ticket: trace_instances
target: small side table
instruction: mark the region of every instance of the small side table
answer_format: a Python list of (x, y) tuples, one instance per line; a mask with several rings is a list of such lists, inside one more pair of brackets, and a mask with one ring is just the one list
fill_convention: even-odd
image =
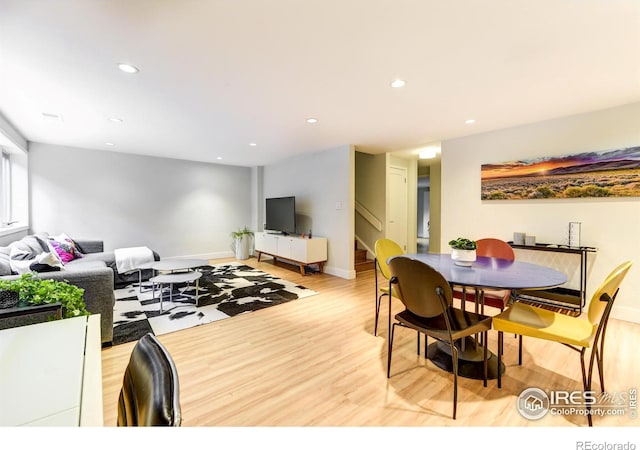
[(196, 289), (194, 297), (196, 306), (198, 306), (199, 279), (201, 278), (202, 273), (198, 271), (192, 271), (186, 272), (160, 274), (149, 279), (153, 284), (153, 298), (155, 298), (155, 288), (156, 284), (160, 284), (160, 313), (163, 313), (163, 294), (162, 289), (163, 285), (168, 284), (169, 286), (170, 296), (169, 301), (172, 302), (173, 284), (178, 283), (190, 283), (194, 281), (196, 282)]
[(39, 305), (17, 306), (16, 307), (0, 309), (0, 318), (2, 319), (22, 316), (40, 313), (55, 312), (57, 319), (62, 319), (62, 305), (59, 301), (55, 303), (45, 304)]

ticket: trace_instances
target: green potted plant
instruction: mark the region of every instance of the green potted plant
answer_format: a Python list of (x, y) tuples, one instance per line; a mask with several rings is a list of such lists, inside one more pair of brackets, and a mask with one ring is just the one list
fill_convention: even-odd
[(466, 238), (459, 237), (456, 239), (450, 240), (448, 243), (452, 250), (451, 257), (455, 265), (469, 267), (476, 259), (476, 252), (477, 246), (476, 241)]
[(11, 280), (0, 280), (0, 290), (4, 290), (17, 292), (19, 297), (18, 306), (40, 305), (60, 302), (62, 306), (64, 319), (84, 315), (89, 315), (83, 297), (85, 290), (67, 282), (40, 278), (34, 273), (28, 273), (22, 275), (18, 278)]
[(236, 259), (244, 260), (249, 258), (250, 250), (251, 239), (254, 235), (254, 232), (250, 230), (245, 226), (243, 228), (238, 230), (231, 233), (231, 237), (233, 238), (233, 246), (235, 253)]

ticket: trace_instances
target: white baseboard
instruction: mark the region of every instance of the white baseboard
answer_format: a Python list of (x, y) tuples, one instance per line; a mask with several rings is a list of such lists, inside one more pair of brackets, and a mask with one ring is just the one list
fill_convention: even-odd
[[(356, 279), (356, 274), (355, 270), (347, 270), (341, 269), (331, 266), (326, 266), (326, 264), (323, 268), (323, 273), (347, 279)], [(281, 262), (297, 266), (298, 264), (292, 261), (281, 258), (278, 258), (278, 262)], [(269, 261), (273, 259), (273, 257), (263, 253), (261, 261), (269, 260)]]
[(324, 273), (346, 279), (356, 279), (356, 270), (347, 270), (334, 267), (330, 266), (326, 266), (322, 269)]
[(190, 255), (184, 255), (165, 257), (160, 259), (213, 259), (230, 258), (235, 257), (235, 253), (230, 250), (229, 251), (198, 254)]

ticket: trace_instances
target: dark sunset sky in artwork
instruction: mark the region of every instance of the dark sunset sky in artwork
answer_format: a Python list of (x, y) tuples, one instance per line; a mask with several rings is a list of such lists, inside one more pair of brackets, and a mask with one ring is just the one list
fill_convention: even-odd
[(543, 176), (547, 172), (553, 169), (584, 165), (590, 165), (596, 163), (604, 163), (617, 161), (630, 160), (640, 162), (640, 146), (636, 146), (617, 150), (596, 152), (590, 152), (552, 157), (547, 157), (514, 161), (497, 164), (483, 164), (481, 170), (481, 179), (512, 177), (525, 176), (534, 174)]

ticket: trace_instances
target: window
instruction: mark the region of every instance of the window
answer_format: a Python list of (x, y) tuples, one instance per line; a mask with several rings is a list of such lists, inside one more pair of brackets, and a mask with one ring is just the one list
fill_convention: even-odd
[(28, 176), (28, 156), (27, 152), (17, 148), (9, 147), (0, 145), (0, 241), (6, 236), (29, 229), (29, 199)]
[(10, 154), (3, 149), (2, 154), (0, 178), (0, 202), (1, 206), (0, 213), (0, 221), (3, 227), (13, 224), (12, 215), (12, 206), (11, 202), (12, 198), (11, 158)]

